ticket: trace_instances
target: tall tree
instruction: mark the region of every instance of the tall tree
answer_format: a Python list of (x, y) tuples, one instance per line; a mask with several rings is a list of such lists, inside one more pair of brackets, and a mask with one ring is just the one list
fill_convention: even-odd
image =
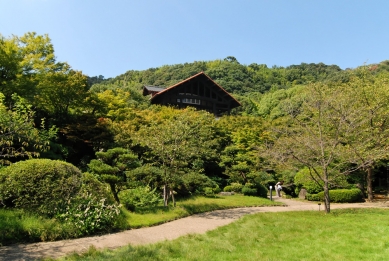
[(343, 94), (344, 88), (320, 84), (312, 84), (306, 89), (306, 93), (301, 98), (301, 106), (297, 106), (293, 103), (288, 109), (288, 121), (284, 122), (282, 127), (276, 128), (279, 135), (275, 140), (272, 152), (274, 159), (293, 164), (295, 166), (306, 167), (310, 172), (312, 179), (323, 186), (326, 213), (330, 213), (330, 202), (329, 189), (336, 181), (338, 175), (344, 175), (353, 170), (345, 156), (347, 153), (347, 139), (354, 131), (355, 126), (351, 124), (350, 120), (356, 117), (360, 111), (355, 109), (350, 102), (348, 96)]
[(196, 159), (200, 159), (212, 153), (213, 144), (212, 137), (212, 126), (214, 121), (214, 117), (208, 113), (204, 112), (195, 112), (193, 109), (189, 108), (181, 111), (171, 111), (173, 114), (159, 122), (157, 121), (141, 128), (138, 133), (134, 138), (135, 141), (149, 148), (154, 160), (154, 165), (160, 166), (163, 171), (162, 177), (164, 196), (164, 205), (167, 206), (170, 194), (173, 200), (173, 204), (175, 204), (174, 194), (174, 190), (180, 182), (184, 169), (191, 167), (191, 162), (196, 162)]
[(389, 156), (388, 150), (389, 144), (389, 109), (387, 104), (389, 99), (389, 74), (385, 73), (377, 76), (366, 66), (358, 69), (353, 73), (349, 82), (344, 84), (347, 89), (348, 99), (351, 105), (358, 114), (354, 114), (355, 118), (348, 118), (353, 130), (348, 138), (348, 142), (350, 162), (357, 165), (361, 168), (366, 171), (368, 201), (373, 201), (373, 189), (372, 185), (373, 179), (373, 169), (378, 161), (385, 159)]

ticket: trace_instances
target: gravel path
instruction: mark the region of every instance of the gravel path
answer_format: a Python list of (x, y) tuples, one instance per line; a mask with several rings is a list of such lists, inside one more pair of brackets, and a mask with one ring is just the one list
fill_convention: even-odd
[[(238, 219), (244, 215), (263, 212), (302, 211), (320, 210), (317, 204), (304, 202), (288, 199), (275, 198), (275, 200), (283, 203), (287, 206), (258, 207), (240, 208), (214, 211), (195, 215), (173, 221), (157, 226), (137, 229), (99, 236), (88, 237), (70, 240), (64, 240), (52, 242), (44, 242), (28, 244), (18, 244), (0, 247), (0, 260), (4, 261), (13, 260), (33, 260), (45, 257), (57, 258), (75, 252), (83, 252), (88, 250), (92, 245), (99, 249), (106, 248), (112, 249), (130, 244), (133, 245), (140, 245), (153, 243), (165, 240), (171, 240), (187, 234), (202, 233), (230, 223)], [(388, 207), (388, 205), (383, 203), (368, 203), (336, 204), (332, 203), (330, 209), (350, 208)], [(321, 206), (321, 211), (323, 211), (324, 206)]]

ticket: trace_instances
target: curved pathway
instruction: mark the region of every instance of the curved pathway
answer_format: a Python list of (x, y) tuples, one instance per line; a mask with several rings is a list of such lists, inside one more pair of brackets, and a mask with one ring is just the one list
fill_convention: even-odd
[[(286, 206), (237, 208), (225, 210), (220, 210), (194, 215), (166, 223), (156, 226), (137, 229), (99, 236), (88, 237), (76, 239), (51, 242), (43, 242), (28, 244), (18, 244), (0, 247), (0, 260), (4, 261), (13, 260), (33, 260), (45, 257), (57, 258), (75, 252), (83, 252), (88, 250), (90, 246), (94, 246), (99, 249), (106, 248), (112, 249), (130, 244), (135, 245), (147, 244), (165, 240), (171, 240), (187, 234), (202, 233), (230, 223), (238, 219), (244, 215), (263, 212), (302, 211), (306, 211), (319, 210), (318, 204), (299, 201), (289, 199), (275, 198), (275, 200), (284, 203)], [(387, 207), (387, 204), (379, 203), (366, 203), (336, 204), (332, 203), (330, 209), (351, 208)], [(319, 209), (322, 211), (324, 207), (322, 204)]]

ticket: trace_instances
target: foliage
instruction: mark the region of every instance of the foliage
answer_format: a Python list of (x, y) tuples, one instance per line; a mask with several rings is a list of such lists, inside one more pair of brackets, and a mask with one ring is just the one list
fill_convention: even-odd
[(230, 184), (231, 190), (232, 191), (238, 193), (240, 193), (242, 191), (243, 185), (239, 183), (234, 182)]
[(204, 191), (204, 195), (209, 196), (215, 196), (217, 194), (221, 192), (221, 190), (217, 184), (216, 183), (212, 184), (215, 186), (211, 187), (204, 187), (203, 190)]
[(0, 245), (6, 245), (18, 243), (48, 241), (72, 238), (77, 237), (78, 231), (72, 226), (66, 224), (62, 224), (59, 220), (53, 218), (51, 219), (18, 209), (0, 209), (0, 232)]
[(180, 188), (180, 192), (184, 194), (183, 189), (187, 190), (189, 195), (190, 194), (194, 194), (203, 193), (207, 187), (208, 192), (209, 191), (214, 191), (210, 194), (218, 192), (216, 192), (219, 188), (218, 184), (205, 175), (201, 173), (195, 172), (191, 172), (187, 173), (182, 176), (182, 180), (183, 186), (185, 188)]
[(224, 187), (223, 190), (225, 192), (233, 192), (232, 187), (233, 186), (228, 185)]
[(83, 195), (90, 195), (90, 197), (92, 197), (100, 199), (105, 199), (107, 205), (108, 204), (112, 204), (116, 203), (111, 192), (108, 185), (104, 183), (99, 181), (97, 176), (88, 172), (84, 172), (83, 174), (82, 172), (82, 185), (80, 190), (78, 194)]
[[(329, 191), (330, 195), (331, 201), (337, 203), (346, 203), (361, 202), (363, 197), (363, 195), (360, 189), (354, 188), (356, 189), (345, 189), (331, 190)], [(323, 201), (324, 199), (324, 192), (320, 192), (316, 194), (307, 194), (307, 199), (313, 201)]]
[(105, 198), (96, 197), (88, 193), (83, 194), (79, 194), (76, 198), (72, 198), (71, 203), (67, 206), (65, 210), (56, 216), (60, 220), (65, 223), (69, 223), (77, 228), (78, 236), (85, 235), (89, 235), (98, 232), (102, 231), (106, 232), (111, 230), (119, 217), (120, 211), (119, 207), (114, 204), (109, 204)]
[(297, 189), (296, 193), (297, 195), (302, 188), (306, 189), (308, 193), (312, 194), (316, 194), (322, 191), (323, 191), (323, 185), (324, 185), (321, 181), (317, 182), (312, 178), (310, 172), (308, 168), (305, 168), (296, 173), (296, 174), (294, 178), (294, 184), (296, 185), (296, 189)]
[(100, 180), (107, 183), (110, 187), (112, 194), (118, 204), (120, 202), (118, 195), (118, 193), (126, 187), (126, 172), (136, 168), (140, 166), (140, 162), (138, 159), (137, 155), (134, 154), (129, 150), (122, 148), (109, 149), (109, 150), (105, 152), (96, 152), (97, 159), (92, 160), (88, 165), (91, 172), (97, 175)]
[(161, 198), (160, 197), (156, 191), (156, 188), (152, 189), (148, 186), (147, 186), (142, 187), (140, 186), (135, 188), (121, 191), (118, 196), (119, 196), (120, 201), (126, 208), (127, 209), (133, 211), (138, 207), (153, 207), (157, 205), (162, 202)]
[(348, 146), (352, 142), (353, 136), (364, 119), (360, 117), (365, 109), (363, 106), (355, 107), (354, 103), (351, 99), (349, 85), (342, 85), (338, 86), (318, 84), (312, 84), (306, 90), (306, 94), (301, 97), (301, 106), (295, 107), (292, 103), (288, 108), (288, 115), (287, 122), (279, 125), (277, 130), (279, 138), (274, 138), (273, 154), (270, 157), (295, 167), (305, 167), (309, 169), (312, 179), (320, 185), (323, 184), (323, 188), (325, 196), (325, 208), (328, 213), (330, 210), (330, 200), (328, 191), (331, 187), (331, 184), (335, 184), (338, 177), (349, 173), (359, 168), (354, 164), (350, 164), (350, 160), (347, 158), (351, 153)]
[(247, 183), (242, 187), (241, 191), (244, 195), (253, 196), (258, 196), (262, 197), (267, 198), (268, 191), (266, 187), (263, 185), (259, 183)]
[(57, 130), (54, 126), (46, 131), (44, 128), (44, 120), (41, 121), (42, 129), (35, 128), (34, 116), (35, 112), (32, 110), (32, 106), (24, 101), (26, 100), (16, 95), (12, 95), (13, 106), (9, 109), (5, 106), (4, 100), (5, 96), (0, 92), (0, 163), (6, 164), (10, 163), (11, 158), (18, 158), (39, 156), (39, 152), (47, 150), (49, 146), (50, 139), (54, 138)]
[(268, 193), (268, 189), (262, 184), (258, 183), (260, 184), (256, 184), (257, 194), (259, 196), (265, 198), (267, 198)]
[(170, 108), (162, 108), (157, 117), (147, 125), (141, 127), (134, 137), (137, 143), (149, 150), (149, 154), (145, 154), (145, 161), (149, 161), (156, 166), (160, 166), (163, 171), (161, 184), (164, 188), (164, 204), (168, 205), (168, 194), (173, 196), (173, 205), (174, 203), (174, 196), (173, 191), (182, 181), (182, 177), (185, 169), (190, 169), (200, 172), (203, 170), (203, 160), (211, 157), (214, 152), (214, 143), (212, 135), (213, 126), (215, 121), (213, 115), (202, 111), (198, 112), (192, 108), (188, 108), (184, 110), (174, 110)]
[(257, 189), (250, 186), (244, 186), (242, 189), (242, 194), (246, 196), (256, 196), (257, 194)]
[(6, 207), (14, 207), (33, 211), (37, 213), (51, 217), (65, 208), (71, 198), (80, 190), (81, 184), (81, 172), (74, 165), (62, 161), (43, 159), (30, 159), (32, 160), (20, 161), (0, 170), (0, 200)]

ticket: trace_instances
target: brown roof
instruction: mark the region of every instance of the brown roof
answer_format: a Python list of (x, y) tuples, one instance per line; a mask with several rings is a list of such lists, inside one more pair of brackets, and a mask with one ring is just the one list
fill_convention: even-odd
[(207, 75), (203, 72), (201, 72), (188, 78), (180, 82), (165, 89), (159, 92), (152, 97), (151, 100), (155, 99), (157, 97), (182, 84), (193, 79), (202, 75), (209, 79), (214, 85), (215, 85), (218, 87), (230, 97), (235, 101), (236, 101), (237, 105), (236, 107), (241, 106), (241, 103), (238, 101), (233, 97), (223, 88), (215, 82)]

